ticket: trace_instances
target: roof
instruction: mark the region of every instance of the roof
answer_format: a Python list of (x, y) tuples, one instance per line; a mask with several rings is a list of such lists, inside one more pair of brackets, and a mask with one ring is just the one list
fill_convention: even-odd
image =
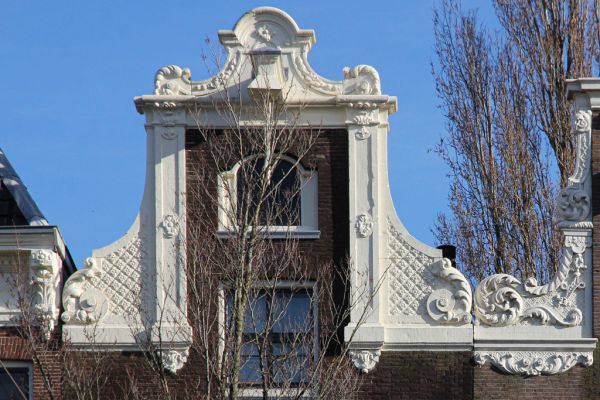
[(30, 226), (45, 226), (49, 225), (47, 221), (25, 186), (7, 158), (3, 150), (0, 147), (0, 181), (6, 188), (11, 195), (18, 208)]

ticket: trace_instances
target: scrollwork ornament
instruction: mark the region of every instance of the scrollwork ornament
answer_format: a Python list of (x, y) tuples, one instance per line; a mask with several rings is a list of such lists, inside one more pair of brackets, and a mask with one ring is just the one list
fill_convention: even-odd
[(155, 86), (154, 95), (191, 95), (191, 72), (189, 68), (182, 68), (173, 64), (159, 69), (155, 77)]
[(434, 263), (430, 268), (433, 275), (438, 277), (451, 285), (452, 290), (444, 288), (435, 290), (427, 297), (427, 310), (430, 317), (437, 322), (447, 324), (467, 324), (471, 322), (471, 313), (472, 298), (470, 285), (462, 273), (453, 267), (449, 259), (444, 258)]
[(357, 219), (355, 225), (357, 232), (360, 237), (367, 237), (371, 235), (373, 231), (374, 223), (371, 216), (368, 214), (360, 214)]
[(381, 354), (381, 350), (353, 350), (349, 352), (349, 355), (356, 368), (360, 370), (361, 372), (366, 374), (373, 370), (379, 360)]
[(344, 77), (344, 94), (363, 95), (380, 95), (381, 93), (380, 80), (378, 72), (372, 67), (368, 65), (359, 65), (353, 68), (346, 67), (343, 69)]
[(92, 286), (91, 285), (92, 279), (100, 276), (102, 272), (95, 259), (90, 257), (86, 260), (84, 268), (76, 272), (67, 280), (63, 289), (62, 300), (64, 311), (61, 318), (66, 324), (88, 324), (100, 321), (108, 312), (109, 304), (106, 295)]
[(519, 280), (507, 274), (497, 274), (486, 278), (480, 283), (475, 292), (475, 305), (474, 310), (478, 323), (493, 326), (509, 326), (528, 320), (534, 320), (543, 325), (579, 326), (583, 321), (582, 311), (577, 308), (571, 308), (559, 313), (543, 304), (525, 307), (525, 302), (519, 288), (521, 284)]
[(579, 364), (585, 367), (590, 366), (593, 362), (593, 358), (592, 353), (558, 352), (538, 351), (492, 352), (480, 351), (475, 353), (474, 358), (475, 363), (479, 365), (483, 365), (488, 362), (503, 371), (511, 374), (528, 376), (551, 375), (565, 372), (574, 366)]

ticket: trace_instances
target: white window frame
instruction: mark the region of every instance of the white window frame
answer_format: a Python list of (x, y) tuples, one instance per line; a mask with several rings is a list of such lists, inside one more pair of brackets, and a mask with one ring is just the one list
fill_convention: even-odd
[[(301, 218), (300, 225), (260, 227), (267, 237), (271, 239), (282, 239), (290, 237), (300, 239), (317, 239), (321, 236), (318, 226), (318, 174), (316, 170), (305, 169), (298, 160), (284, 154), (279, 154), (279, 159), (290, 163), (298, 169), (300, 180), (300, 190)], [(224, 238), (230, 236), (235, 227), (234, 222), (229, 219), (227, 215), (235, 215), (237, 196), (237, 173), (242, 164), (261, 157), (261, 155), (253, 155), (235, 164), (230, 170), (218, 175), (218, 190), (219, 204), (217, 237)], [(229, 184), (229, 191), (225, 189)]]
[[(23, 289), (29, 289), (26, 285), (31, 281), (31, 273), (29, 264), (30, 254), (28, 250), (10, 250), (8, 251), (0, 251), (0, 303), (0, 327), (11, 327), (19, 325), (18, 319), (21, 315), (21, 311), (17, 303), (17, 297)], [(12, 286), (17, 278), (21, 280), (21, 288)], [(7, 300), (4, 296), (12, 298)], [(23, 274), (20, 278), (16, 275)]]
[[(310, 291), (312, 297), (313, 328), (314, 341), (313, 346), (313, 360), (316, 361), (319, 353), (319, 331), (318, 312), (319, 304), (313, 300), (319, 295), (318, 290), (318, 284), (314, 281), (302, 281), (282, 280), (274, 283), (267, 281), (259, 281), (254, 284), (254, 289), (263, 289), (267, 290), (272, 289), (274, 285), (276, 290), (306, 290)], [(219, 355), (224, 351), (224, 335), (225, 319), (226, 297), (226, 291), (230, 289), (230, 285), (222, 283), (218, 289), (218, 297), (219, 312), (218, 316), (219, 334)], [(240, 398), (258, 398), (262, 397), (262, 389), (254, 387), (246, 387), (239, 385)], [(269, 396), (280, 398), (285, 398), (286, 395), (292, 398), (296, 397), (294, 388), (288, 390), (277, 388), (269, 388)], [(309, 399), (315, 397), (310, 389), (300, 397)]]
[(28, 368), (28, 399), (31, 400), (33, 399), (33, 390), (34, 392), (33, 383), (33, 372), (32, 363), (27, 361), (4, 361), (0, 360), (0, 370), (4, 371), (4, 367), (9, 368)]

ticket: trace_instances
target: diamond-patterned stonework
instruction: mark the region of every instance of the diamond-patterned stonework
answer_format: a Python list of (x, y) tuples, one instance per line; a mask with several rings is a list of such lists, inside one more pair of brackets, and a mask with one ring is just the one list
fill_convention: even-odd
[(104, 293), (110, 301), (110, 312), (113, 314), (127, 316), (132, 314), (137, 308), (137, 300), (139, 296), (141, 285), (141, 270), (140, 266), (143, 255), (141, 239), (135, 238), (126, 246), (110, 254), (102, 259), (102, 274), (92, 280), (92, 285)]
[(433, 282), (434, 278), (426, 267), (431, 264), (434, 260), (411, 246), (397, 230), (390, 224), (388, 231), (388, 257), (389, 263), (388, 268), (389, 280), (389, 313), (392, 315), (411, 315), (420, 314), (420, 307), (424, 307), (426, 298), (432, 291)]

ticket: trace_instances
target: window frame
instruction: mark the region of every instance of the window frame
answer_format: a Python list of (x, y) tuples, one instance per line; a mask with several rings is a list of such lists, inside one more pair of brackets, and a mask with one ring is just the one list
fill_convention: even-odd
[[(310, 293), (313, 323), (313, 328), (311, 333), (313, 340), (313, 362), (318, 361), (319, 349), (319, 303), (313, 300), (319, 297), (318, 286), (316, 281), (302, 281), (282, 280), (277, 282), (265, 281), (259, 281), (254, 285), (254, 289), (272, 290), (274, 287), (276, 291), (285, 290), (296, 291), (301, 290), (305, 290)], [(219, 308), (218, 315), (219, 337), (219, 354), (222, 354), (224, 350), (224, 339), (226, 315), (227, 292), (231, 290), (230, 284), (220, 283), (218, 290), (218, 304)], [(244, 398), (262, 397), (262, 389), (259, 384), (248, 384), (240, 382), (239, 387), (241, 396)], [(291, 396), (294, 396), (295, 387), (284, 389), (276, 386), (269, 389), (269, 395), (286, 396), (285, 390), (289, 391)], [(307, 390), (301, 398), (312, 398), (313, 394), (311, 390)]]
[(33, 385), (33, 370), (32, 363), (27, 361), (15, 361), (11, 360), (9, 361), (0, 361), (0, 371), (5, 372), (4, 367), (8, 370), (12, 368), (22, 368), (28, 370), (28, 399), (31, 400), (33, 399), (33, 394), (34, 390)]
[[(261, 231), (270, 239), (283, 239), (287, 238), (308, 239), (320, 239), (320, 232), (318, 222), (318, 172), (313, 169), (306, 169), (299, 160), (285, 154), (277, 154), (278, 160), (290, 163), (299, 170), (300, 184), (300, 225), (286, 225), (260, 226)], [(237, 200), (237, 173), (242, 164), (262, 157), (261, 153), (246, 157), (235, 164), (230, 170), (218, 174), (218, 196), (219, 204), (217, 237), (226, 238), (231, 236), (235, 228), (235, 224), (227, 215), (235, 215)], [(229, 191), (225, 190), (228, 184)]]

